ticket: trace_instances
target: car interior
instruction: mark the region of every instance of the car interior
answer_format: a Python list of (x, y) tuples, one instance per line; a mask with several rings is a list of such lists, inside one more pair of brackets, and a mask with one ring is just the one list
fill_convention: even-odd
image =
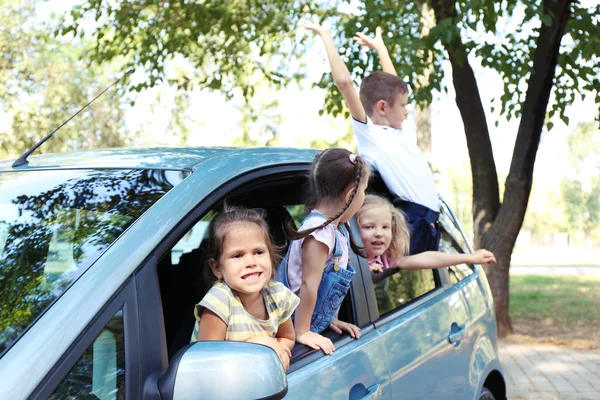
[[(205, 228), (202, 239), (198, 239), (196, 247), (181, 254), (176, 264), (172, 255), (173, 249), (162, 256), (157, 266), (164, 315), (167, 345), (169, 360), (181, 348), (189, 343), (195, 323), (194, 307), (204, 296), (215, 280), (206, 264), (207, 261), (205, 257), (208, 233)], [(285, 255), (289, 243), (284, 233), (284, 224), (291, 220), (297, 227), (305, 214), (303, 210), (303, 188), (306, 181), (306, 175), (291, 175), (284, 176), (276, 175), (252, 182), (236, 189), (215, 203), (213, 209), (218, 210), (225, 200), (229, 205), (240, 205), (250, 208), (261, 208), (265, 210), (272, 239), (281, 257)], [(351, 307), (350, 293), (345, 299), (340, 310), (340, 318), (353, 323), (353, 313)], [(295, 345), (292, 361), (298, 359), (315, 350), (301, 345)], [(334, 341), (338, 335), (329, 330), (325, 335)], [(205, 227), (211, 216), (210, 212), (202, 218)], [(295, 218), (290, 213), (290, 209), (295, 211)]]

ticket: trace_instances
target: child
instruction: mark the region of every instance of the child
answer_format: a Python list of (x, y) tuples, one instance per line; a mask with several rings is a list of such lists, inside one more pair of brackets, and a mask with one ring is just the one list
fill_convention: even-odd
[(196, 325), (191, 340), (228, 340), (252, 342), (269, 346), (276, 352), (286, 370), (289, 366), (291, 351), (296, 341), (291, 317), (299, 302), (298, 297), (283, 285), (273, 280), (273, 265), (277, 265), (277, 255), (269, 236), (268, 227), (260, 210), (236, 208), (225, 206), (224, 211), (213, 218), (208, 229), (209, 265), (213, 274), (218, 280), (195, 308)]
[(358, 32), (354, 39), (361, 45), (376, 49), (379, 55), (384, 72), (376, 72), (368, 76), (361, 82), (360, 97), (356, 92), (351, 76), (334, 45), (329, 30), (319, 24), (318, 19), (314, 19), (312, 23), (304, 21), (302, 26), (319, 34), (323, 39), (331, 67), (333, 79), (343, 96), (352, 117), (352, 124), (358, 143), (359, 152), (366, 162), (379, 171), (387, 187), (397, 198), (393, 203), (402, 208), (407, 216), (411, 231), (410, 255), (429, 250), (437, 250), (439, 246), (439, 199), (434, 183), (433, 175), (424, 155), (418, 147), (414, 138), (410, 138), (400, 129), (407, 115), (408, 85), (398, 77), (382, 39), (379, 27), (374, 40)]
[(321, 152), (315, 157), (309, 177), (309, 198), (307, 202), (307, 208), (312, 210), (302, 223), (298, 231), (288, 226), (285, 233), (293, 240), (277, 272), (277, 278), (300, 297), (300, 304), (295, 314), (294, 321), (297, 342), (322, 351), (327, 354), (332, 354), (335, 348), (331, 340), (319, 334), (328, 327), (339, 334), (346, 330), (353, 338), (360, 338), (360, 329), (352, 324), (340, 321), (336, 316), (356, 271), (349, 263), (349, 244), (361, 255), (361, 250), (355, 246), (345, 225), (362, 205), (370, 171), (365, 162), (359, 157), (345, 149), (333, 148)]
[(371, 271), (377, 273), (393, 274), (399, 269), (425, 269), (442, 268), (461, 263), (480, 264), (496, 262), (494, 255), (489, 251), (482, 249), (476, 251), (472, 254), (451, 254), (434, 251), (429, 251), (414, 255), (407, 256), (410, 239), (410, 233), (405, 219), (402, 213), (396, 209), (387, 199), (374, 195), (367, 195), (363, 205), (356, 215), (366, 255)]

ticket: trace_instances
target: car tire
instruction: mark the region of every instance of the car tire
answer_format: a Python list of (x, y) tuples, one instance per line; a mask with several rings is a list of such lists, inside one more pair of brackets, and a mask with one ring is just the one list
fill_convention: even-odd
[(484, 386), (482, 389), (480, 394), (478, 398), (480, 400), (495, 400), (495, 396), (494, 395), (488, 388)]

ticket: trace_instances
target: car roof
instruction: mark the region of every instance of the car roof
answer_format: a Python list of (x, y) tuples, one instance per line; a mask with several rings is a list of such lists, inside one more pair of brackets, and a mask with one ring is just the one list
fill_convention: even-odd
[(13, 160), (0, 161), (0, 172), (46, 169), (128, 169), (132, 168), (186, 170), (190, 170), (207, 159), (217, 157), (224, 157), (229, 158), (239, 156), (273, 157), (279, 159), (287, 154), (294, 162), (303, 161), (311, 161), (315, 153), (315, 149), (303, 149), (268, 147), (261, 148), (207, 147), (148, 147), (144, 148), (123, 148), (90, 150), (78, 152), (38, 155), (28, 157), (28, 164), (14, 168), (12, 166)]

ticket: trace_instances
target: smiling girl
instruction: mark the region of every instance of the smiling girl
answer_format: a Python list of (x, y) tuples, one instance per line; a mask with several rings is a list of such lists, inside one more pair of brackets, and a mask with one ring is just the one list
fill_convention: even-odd
[(393, 273), (401, 269), (433, 269), (446, 267), (457, 264), (464, 263), (476, 264), (495, 263), (496, 259), (492, 253), (484, 249), (478, 250), (471, 254), (451, 254), (435, 251), (428, 251), (414, 255), (408, 255), (410, 244), (410, 231), (403, 214), (398, 210), (385, 198), (371, 194), (365, 196), (365, 201), (356, 215), (366, 255), (371, 271), (375, 273)]
[(217, 281), (195, 308), (196, 323), (191, 341), (212, 340), (227, 340), (253, 342), (271, 347), (278, 355), (285, 369), (289, 367), (291, 351), (295, 342), (295, 332), (290, 318), (299, 303), (299, 298), (282, 284), (272, 279), (274, 275), (273, 267), (278, 261), (262, 211), (253, 209), (236, 208), (225, 206), (224, 211), (213, 218), (209, 227), (208, 237), (209, 243), (209, 266)]

